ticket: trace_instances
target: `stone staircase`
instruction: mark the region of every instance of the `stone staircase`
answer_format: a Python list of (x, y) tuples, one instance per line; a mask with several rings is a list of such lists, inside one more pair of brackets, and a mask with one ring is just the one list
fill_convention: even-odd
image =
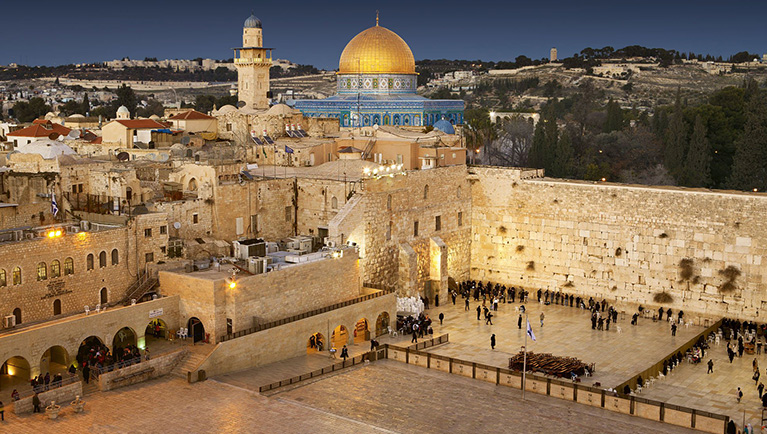
[(89, 383), (82, 382), (82, 390), (83, 396), (86, 396), (91, 395), (99, 391), (98, 380), (96, 379), (91, 379)]
[(213, 350), (215, 346), (211, 344), (200, 344), (192, 346), (187, 346), (188, 352), (186, 356), (171, 370), (171, 375), (186, 379), (187, 377), (187, 372), (191, 371), (195, 371), (198, 366), (202, 363)]

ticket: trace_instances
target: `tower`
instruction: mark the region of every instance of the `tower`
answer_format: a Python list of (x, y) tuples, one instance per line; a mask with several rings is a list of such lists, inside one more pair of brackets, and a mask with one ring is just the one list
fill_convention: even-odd
[(238, 99), (246, 103), (245, 107), (256, 109), (264, 109), (269, 107), (269, 71), (272, 65), (271, 48), (263, 48), (262, 22), (252, 14), (244, 23), (243, 34), (243, 47), (234, 48), (234, 62), (238, 72)]
[(557, 50), (555, 47), (550, 49), (550, 62), (556, 62), (558, 59), (557, 54)]

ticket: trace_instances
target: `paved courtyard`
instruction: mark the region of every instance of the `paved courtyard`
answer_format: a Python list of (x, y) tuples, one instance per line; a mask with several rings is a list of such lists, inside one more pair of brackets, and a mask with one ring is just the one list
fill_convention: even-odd
[[(594, 382), (600, 382), (604, 388), (615, 387), (665, 357), (704, 330), (701, 326), (680, 327), (672, 338), (669, 323), (640, 318), (637, 326), (630, 325), (630, 312), (616, 324), (611, 324), (609, 331), (591, 330), (590, 313), (586, 310), (556, 305), (545, 305), (534, 302), (526, 304), (529, 320), (537, 341), (528, 340), (529, 351), (579, 358), (586, 363), (596, 363), (596, 372), (593, 377), (583, 381), (590, 385)], [(436, 334), (449, 333), (450, 344), (426, 350), (436, 354), (479, 362), (493, 366), (508, 367), (508, 358), (520, 351), (524, 344), (525, 336), (525, 323), (520, 330), (517, 325), (520, 304), (500, 304), (492, 319), (493, 325), (485, 325), (484, 318), (477, 322), (476, 302), (470, 300), (470, 310), (465, 312), (463, 299), (459, 297), (455, 305), (444, 303), (427, 311), (435, 323), (434, 328)], [(496, 334), (497, 343), (495, 351), (490, 348), (490, 334)], [(440, 312), (445, 314), (444, 324), (440, 327), (438, 317)], [(540, 313), (545, 313), (544, 326), (540, 326)], [(617, 327), (623, 331), (618, 334)]]
[[(652, 387), (642, 392), (643, 397), (730, 416), (740, 427), (745, 413), (746, 422), (756, 427), (761, 426), (761, 414), (762, 408), (755, 383), (753, 379), (752, 361), (756, 358), (759, 364), (761, 376), (760, 382), (767, 384), (767, 355), (748, 355), (744, 353), (742, 358), (736, 357), (731, 365), (726, 352), (726, 342), (722, 341), (718, 346), (714, 345), (707, 351), (703, 362), (695, 365), (685, 362), (664, 379), (656, 382)], [(740, 404), (736, 401), (736, 395), (738, 386), (742, 389), (744, 396)], [(707, 374), (707, 361), (713, 359), (714, 365), (713, 374)]]
[(168, 377), (93, 396), (87, 403), (85, 414), (75, 414), (69, 409), (63, 411), (59, 419), (52, 421), (41, 415), (16, 416), (7, 414), (6, 422), (0, 426), (0, 432), (27, 433), (54, 432), (58, 434), (91, 433), (243, 433), (311, 433), (442, 433), (562, 432), (575, 433), (616, 432), (647, 433), (686, 433), (690, 430), (528, 393), (527, 401), (520, 400), (520, 391), (390, 361), (382, 361), (366, 365), (269, 397), (213, 380), (191, 385), (176, 377)]

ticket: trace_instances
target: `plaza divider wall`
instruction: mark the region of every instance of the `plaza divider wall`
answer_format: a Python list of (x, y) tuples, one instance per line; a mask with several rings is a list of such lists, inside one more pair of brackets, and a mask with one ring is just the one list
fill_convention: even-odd
[[(640, 397), (620, 394), (568, 381), (545, 377), (538, 374), (526, 374), (525, 385), (526, 391), (571, 401), (620, 413), (717, 434), (726, 432), (726, 426), (729, 420), (727, 416), (669, 404)], [(503, 368), (429, 353), (417, 349), (386, 344), (377, 354), (378, 359), (386, 358), (408, 364), (444, 372), (517, 389), (522, 389), (522, 373)], [(439, 343), (425, 341), (419, 344), (425, 348)], [(430, 340), (435, 341), (441, 337)]]

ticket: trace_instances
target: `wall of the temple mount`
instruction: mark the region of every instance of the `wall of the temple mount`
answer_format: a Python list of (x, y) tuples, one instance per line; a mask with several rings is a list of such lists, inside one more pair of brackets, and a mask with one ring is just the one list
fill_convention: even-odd
[[(675, 310), (753, 319), (765, 317), (763, 302), (767, 288), (767, 219), (767, 195), (649, 187), (543, 179), (534, 171), (472, 167), (472, 212), (471, 278), (531, 288), (558, 289), (569, 292), (613, 300), (630, 309), (640, 304), (657, 309), (659, 305)], [(656, 295), (666, 292), (673, 300), (667, 303), (655, 302)]]
[[(422, 294), (430, 277), (430, 237), (438, 237), (446, 244), (448, 255), (447, 261), (448, 275), (458, 281), (467, 278), (469, 274), (471, 234), (471, 203), (470, 186), (467, 180), (465, 165), (428, 170), (407, 172), (407, 174), (364, 181), (363, 191), (359, 193), (362, 203), (353, 206), (363, 206), (361, 246), (363, 281), (395, 288), (402, 295)], [(400, 287), (400, 244), (408, 244), (417, 255), (416, 270), (408, 270), (406, 274), (414, 273), (418, 278), (409, 289)], [(414, 225), (418, 221), (418, 232), (416, 235)], [(428, 191), (424, 199), (424, 192), (428, 184)], [(436, 225), (439, 216), (439, 229)], [(389, 196), (392, 204), (389, 208)], [(337, 235), (331, 229), (331, 235)]]

